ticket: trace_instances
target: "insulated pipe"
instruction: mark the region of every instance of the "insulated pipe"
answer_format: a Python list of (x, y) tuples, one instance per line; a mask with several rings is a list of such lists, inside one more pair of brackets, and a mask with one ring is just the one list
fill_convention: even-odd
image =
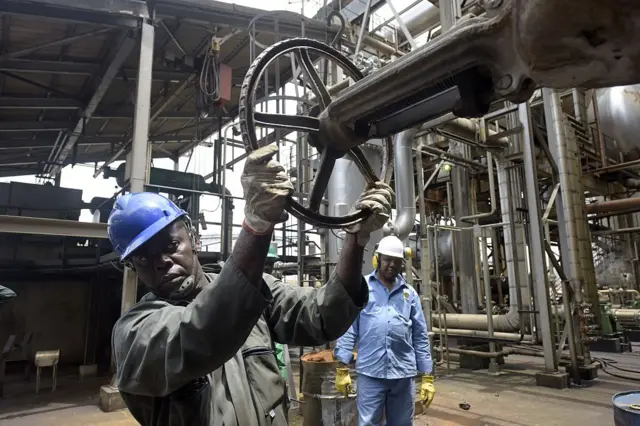
[(592, 231), (591, 234), (593, 236), (614, 235), (614, 234), (635, 233), (640, 232), (640, 227), (635, 227), (633, 228), (625, 228), (612, 230)]
[(621, 211), (628, 212), (633, 212), (640, 211), (640, 197), (635, 198), (629, 198), (607, 201), (593, 203), (586, 205), (586, 210), (588, 214), (612, 213)]
[(384, 42), (372, 37), (368, 35), (364, 35), (363, 43), (372, 48), (378, 51), (390, 56), (394, 55), (399, 56), (404, 56), (406, 52), (399, 51), (394, 47)]
[(612, 309), (611, 313), (617, 321), (633, 322), (632, 323), (637, 326), (640, 326), (640, 309)]
[(414, 176), (413, 153), (413, 140), (419, 128), (413, 128), (399, 133), (396, 138), (394, 146), (394, 161), (395, 183), (396, 205), (397, 215), (393, 227), (385, 226), (384, 231), (384, 235), (390, 235), (394, 230), (400, 240), (405, 241), (414, 228), (416, 213)]
[[(475, 338), (489, 340), (488, 331), (479, 330), (457, 329), (448, 329), (446, 333), (450, 336)], [(532, 340), (532, 335), (521, 335), (518, 333), (494, 332), (493, 340), (497, 341), (516, 342), (520, 342), (523, 340)], [(444, 330), (436, 327), (430, 330), (436, 334), (444, 332)], [(447, 322), (450, 315), (449, 313), (447, 316)]]
[(493, 351), (487, 352), (455, 348), (451, 348), (447, 347), (443, 349), (442, 347), (434, 347), (434, 350), (440, 352), (444, 352), (448, 351), (454, 354), (468, 355), (477, 357), (486, 358), (497, 358), (499, 357), (517, 353), (515, 349), (511, 348), (506, 348), (501, 351)]
[[(506, 160), (501, 157), (497, 162), (499, 192), (502, 215), (502, 222), (509, 225), (504, 229), (507, 266), (509, 279), (509, 296), (510, 308), (506, 315), (493, 315), (493, 327), (496, 332), (514, 332), (522, 328), (521, 310), (528, 310), (530, 297), (527, 292), (522, 298), (523, 288), (520, 287), (520, 283), (528, 283), (526, 272), (527, 268), (522, 250), (517, 250), (516, 246), (521, 243), (521, 233), (517, 232), (514, 224), (515, 216), (511, 196), (512, 192)], [(488, 330), (488, 315), (480, 314), (448, 314), (446, 318), (446, 325), (448, 329)], [(434, 324), (440, 324), (437, 317), (433, 317)]]
[(488, 217), (492, 217), (497, 211), (497, 205), (495, 191), (495, 185), (493, 167), (493, 156), (491, 152), (487, 152), (488, 177), (489, 181), (489, 186), (490, 198), (491, 210), (488, 212), (459, 218), (462, 221), (468, 222)]

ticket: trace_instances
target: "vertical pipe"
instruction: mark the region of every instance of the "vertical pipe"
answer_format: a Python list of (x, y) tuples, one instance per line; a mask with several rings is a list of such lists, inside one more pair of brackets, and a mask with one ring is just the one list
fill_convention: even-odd
[(537, 175), (537, 168), (535, 155), (532, 125), (529, 104), (524, 102), (518, 109), (519, 120), (523, 128), (523, 154), (525, 176), (528, 178), (525, 187), (528, 208), (529, 222), (529, 234), (530, 262), (535, 294), (536, 307), (539, 314), (539, 331), (542, 335), (542, 339), (545, 367), (546, 372), (557, 372), (557, 361), (554, 347), (553, 330), (550, 317), (550, 308), (546, 269), (546, 259), (543, 247), (543, 238), (540, 212), (541, 208)]
[[(458, 303), (460, 300), (460, 286), (458, 277), (457, 258), (457, 242), (455, 237), (452, 233), (451, 247), (452, 253), (452, 268), (451, 275), (453, 286), (453, 299), (454, 303)], [(447, 182), (447, 193), (448, 211), (448, 215), (451, 216), (452, 214), (452, 186), (451, 182)]]
[[(416, 212), (415, 201), (414, 166), (413, 165), (413, 140), (419, 128), (412, 128), (399, 133), (395, 139), (394, 148), (394, 160), (395, 182), (396, 204), (397, 215), (394, 224), (395, 230), (400, 240), (405, 241), (414, 228)], [(392, 230), (385, 226), (384, 232), (387, 236)]]
[[(511, 253), (513, 261), (513, 269), (514, 275), (508, 279), (514, 282), (509, 285), (515, 285), (516, 305), (519, 315), (520, 334), (524, 334), (524, 324), (522, 312), (523, 306), (522, 294), (520, 284), (520, 263), (518, 257), (517, 240), (515, 222), (515, 212), (513, 198), (513, 192), (511, 179), (507, 179), (507, 192), (508, 214), (511, 219), (509, 222), (509, 229), (511, 237)], [(514, 303), (510, 300), (511, 307), (514, 307)]]
[(557, 201), (558, 220), (559, 228), (564, 228), (565, 237), (559, 238), (563, 241), (562, 260), (562, 266), (571, 283), (576, 307), (576, 313), (573, 317), (573, 331), (577, 340), (572, 341), (578, 349), (578, 355), (582, 355), (585, 364), (590, 364), (590, 354), (581, 325), (584, 319), (582, 312), (584, 304), (582, 268), (580, 262), (579, 232), (577, 228), (579, 223), (576, 201), (574, 194), (577, 190), (571, 175), (578, 172), (571, 167), (573, 159), (567, 145), (566, 120), (561, 108), (561, 100), (558, 92), (553, 89), (542, 89), (549, 140), (558, 169), (561, 197)]
[[(494, 336), (494, 328), (492, 310), (491, 290), (490, 279), (490, 273), (488, 265), (488, 259), (487, 240), (484, 229), (477, 229), (480, 231), (482, 262), (483, 262), (484, 282), (484, 286), (486, 297), (485, 304), (486, 302), (487, 318), (487, 331), (489, 340), (489, 352), (494, 353), (496, 352), (495, 342), (492, 340)], [(494, 374), (498, 373), (499, 368), (495, 358), (490, 358), (489, 373)]]
[(222, 211), (221, 224), (221, 244), (222, 260), (226, 261), (230, 253), (232, 235), (228, 235), (228, 231), (232, 233), (233, 226), (229, 226), (228, 202), (226, 186), (226, 172), (227, 156), (228, 140), (227, 135), (232, 126), (229, 126), (224, 130), (222, 160), (222, 179), (220, 191), (222, 199), (221, 202)]
[(440, 12), (440, 16), (441, 32), (444, 33), (449, 29), (455, 24), (456, 20), (460, 15), (459, 0), (440, 0), (439, 5)]
[(424, 193), (424, 177), (423, 156), (422, 149), (423, 139), (419, 138), (415, 161), (415, 168), (417, 172), (419, 195), (418, 193), (419, 203), (420, 229), (419, 233), (421, 256), (421, 277), (420, 296), (424, 314), (427, 325), (427, 330), (431, 330), (431, 324), (432, 320), (431, 315), (432, 300), (431, 281), (431, 265), (430, 252), (431, 248), (429, 244), (428, 231), (426, 224), (426, 209)]
[(607, 164), (607, 156), (606, 152), (604, 135), (600, 125), (599, 110), (597, 102), (596, 90), (593, 90), (592, 97), (592, 104), (594, 112), (595, 125), (597, 130), (599, 146), (599, 150), (601, 163), (601, 167), (605, 167)]

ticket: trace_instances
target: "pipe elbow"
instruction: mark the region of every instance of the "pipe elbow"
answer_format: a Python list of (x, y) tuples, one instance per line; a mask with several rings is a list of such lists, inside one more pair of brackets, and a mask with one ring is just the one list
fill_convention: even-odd
[[(413, 141), (419, 128), (413, 128), (399, 133), (395, 139), (394, 152), (395, 186), (397, 216), (394, 225), (395, 229), (388, 228), (389, 233), (394, 232), (403, 242), (407, 238), (413, 229), (417, 210), (415, 200), (415, 187), (414, 180), (415, 168), (413, 162)], [(387, 231), (387, 227), (385, 227), (385, 236)]]

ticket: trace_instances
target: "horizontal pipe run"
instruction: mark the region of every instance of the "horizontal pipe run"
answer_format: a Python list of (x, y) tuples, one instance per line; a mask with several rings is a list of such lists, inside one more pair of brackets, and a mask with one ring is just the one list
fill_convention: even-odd
[(622, 211), (626, 211), (633, 212), (640, 211), (640, 197), (636, 198), (629, 198), (607, 201), (597, 202), (586, 205), (586, 213), (591, 214), (610, 213)]
[[(454, 329), (448, 328), (447, 331), (448, 336), (474, 338), (486, 340), (489, 340), (488, 332), (485, 330), (476, 330)], [(532, 335), (521, 335), (518, 333), (494, 332), (494, 337), (490, 340), (506, 342), (520, 342), (523, 340), (532, 340)], [(431, 331), (436, 334), (440, 334), (440, 328), (434, 327)]]
[(633, 233), (640, 232), (640, 227), (635, 227), (631, 228), (625, 228), (612, 230), (592, 231), (591, 234), (593, 236), (597, 236), (612, 235), (616, 234)]
[(635, 160), (631, 161), (608, 166), (595, 169), (587, 171), (592, 174), (598, 174), (614, 172), (623, 170), (629, 168), (636, 167), (640, 166), (640, 160)]
[(470, 160), (466, 159), (466, 158), (451, 154), (445, 151), (432, 147), (422, 146), (421, 150), (426, 153), (455, 163), (459, 163), (463, 165), (474, 167), (481, 169), (485, 169), (486, 167), (484, 164)]
[(517, 353), (517, 351), (511, 348), (506, 348), (501, 351), (491, 352), (486, 352), (473, 350), (454, 348), (450, 348), (434, 347), (434, 350), (440, 352), (445, 352), (447, 351), (454, 354), (467, 355), (485, 358), (496, 358), (501, 356), (505, 356)]

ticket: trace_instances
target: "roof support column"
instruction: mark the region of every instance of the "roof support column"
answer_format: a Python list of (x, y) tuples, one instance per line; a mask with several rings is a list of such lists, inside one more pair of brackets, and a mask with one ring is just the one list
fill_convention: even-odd
[(529, 219), (529, 245), (531, 260), (530, 262), (533, 276), (536, 306), (539, 313), (539, 331), (542, 336), (545, 370), (548, 374), (558, 372), (558, 366), (555, 349), (554, 331), (550, 315), (549, 287), (547, 281), (546, 256), (542, 229), (541, 206), (539, 192), (537, 167), (534, 149), (534, 140), (529, 102), (525, 102), (518, 107), (519, 120), (523, 128), (523, 155), (525, 174), (527, 181), (525, 185)]
[[(151, 95), (152, 73), (154, 46), (154, 28), (151, 22), (147, 20), (142, 21), (140, 35), (140, 51), (136, 92), (136, 102), (134, 114), (134, 123), (132, 145), (129, 164), (129, 192), (143, 192), (147, 183), (149, 158), (148, 141)], [(125, 268), (123, 283), (121, 312), (126, 312), (136, 303), (137, 295), (137, 275), (132, 269)]]

